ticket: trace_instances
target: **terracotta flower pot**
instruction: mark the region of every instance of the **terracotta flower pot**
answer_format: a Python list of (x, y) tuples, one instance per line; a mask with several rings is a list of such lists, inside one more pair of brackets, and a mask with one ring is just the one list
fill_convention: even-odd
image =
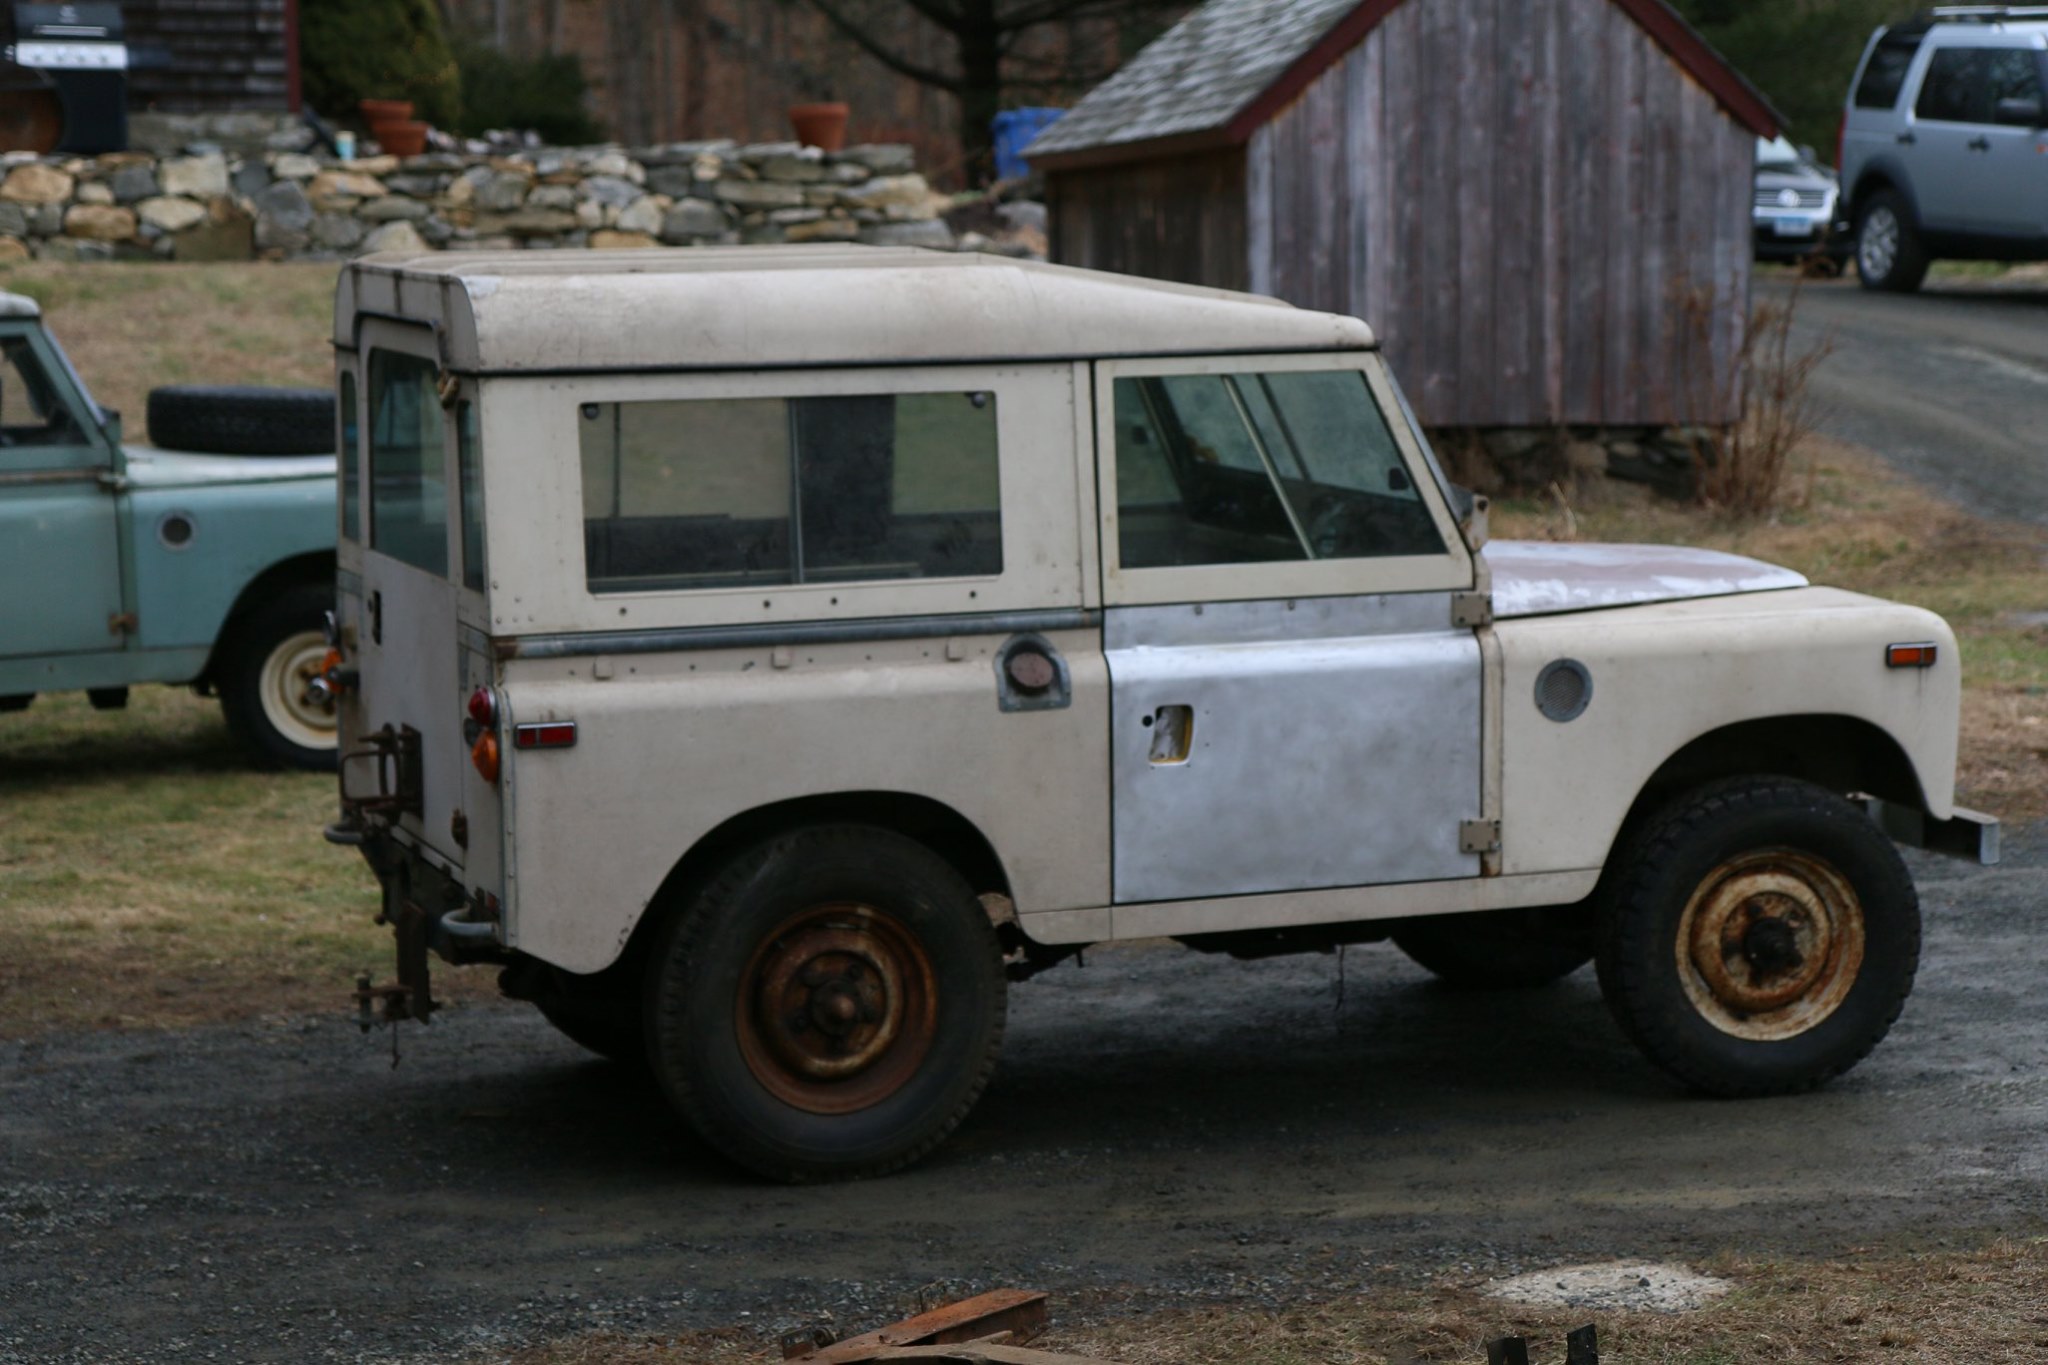
[(845, 145), (849, 106), (841, 101), (791, 106), (789, 115), (796, 138), (801, 144), (830, 152), (841, 151)]
[(378, 122), (372, 126), (372, 133), (385, 154), (406, 157), (420, 155), (425, 151), (428, 126), (425, 122), (408, 120)]
[(414, 112), (414, 105), (411, 101), (379, 99), (362, 99), (358, 106), (365, 123), (372, 127), (381, 122), (397, 122), (410, 120)]

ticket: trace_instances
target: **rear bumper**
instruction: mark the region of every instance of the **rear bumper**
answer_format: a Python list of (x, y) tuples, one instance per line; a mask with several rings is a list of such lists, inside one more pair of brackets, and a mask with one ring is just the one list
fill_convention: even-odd
[(2000, 823), (1995, 817), (1958, 807), (1951, 819), (1938, 820), (1913, 807), (1894, 804), (1875, 797), (1864, 797), (1861, 802), (1871, 817), (1895, 842), (1989, 866), (2000, 863)]

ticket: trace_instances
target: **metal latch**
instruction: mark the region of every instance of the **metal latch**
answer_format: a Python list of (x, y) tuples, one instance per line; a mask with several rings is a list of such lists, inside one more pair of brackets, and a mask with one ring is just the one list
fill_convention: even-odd
[(109, 633), (113, 635), (131, 635), (139, 632), (139, 615), (134, 612), (111, 613), (108, 620)]
[(1462, 628), (1475, 628), (1491, 625), (1494, 619), (1492, 599), (1490, 593), (1472, 592), (1461, 592), (1452, 594), (1451, 614), (1453, 627)]
[(1502, 827), (1500, 820), (1469, 820), (1461, 822), (1459, 829), (1460, 852), (1466, 854), (1484, 854), (1500, 852)]

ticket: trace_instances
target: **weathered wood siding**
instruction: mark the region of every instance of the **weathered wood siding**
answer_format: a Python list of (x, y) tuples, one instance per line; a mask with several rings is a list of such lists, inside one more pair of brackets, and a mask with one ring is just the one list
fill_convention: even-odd
[(1611, 0), (1409, 0), (1254, 137), (1247, 150), (1249, 286), (1305, 306), (1360, 315), (1377, 329), (1423, 420), (1438, 426), (1643, 425), (1728, 420), (1728, 381), (1748, 300), (1753, 137)]
[(1249, 288), (1246, 228), (1245, 151), (1236, 148), (1223, 152), (1166, 158), (1134, 164), (1060, 171), (1049, 175), (1047, 189), (1052, 259), (1066, 264), (1233, 289)]

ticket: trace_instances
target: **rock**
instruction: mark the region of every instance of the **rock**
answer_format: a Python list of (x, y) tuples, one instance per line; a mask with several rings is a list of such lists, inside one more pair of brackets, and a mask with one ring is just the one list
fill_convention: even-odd
[(644, 192), (638, 184), (620, 177), (599, 175), (584, 179), (577, 186), (578, 197), (595, 200), (610, 207), (622, 208), (641, 196)]
[(574, 210), (577, 202), (577, 193), (571, 186), (543, 184), (530, 192), (525, 202), (525, 207), (533, 209), (556, 210)]
[(872, 178), (873, 172), (866, 166), (852, 162), (836, 162), (827, 166), (825, 180), (830, 183), (838, 185), (854, 185), (863, 183)]
[(230, 178), (233, 194), (243, 198), (252, 198), (268, 186), (272, 178), (266, 165), (259, 159), (252, 158), (239, 164), (233, 171)]
[(94, 182), (78, 184), (75, 193), (76, 203), (95, 205), (107, 205), (115, 202), (115, 197), (110, 187), (104, 183)]
[(310, 238), (314, 245), (334, 250), (348, 250), (358, 245), (365, 237), (365, 229), (361, 221), (347, 213), (335, 211), (319, 212), (313, 219), (310, 230)]
[(400, 195), (426, 199), (442, 193), (447, 183), (447, 178), (439, 175), (415, 173), (403, 173), (383, 179), (388, 191), (395, 196)]
[(445, 191), (446, 203), (452, 207), (463, 207), (474, 203), (479, 189), (492, 178), (493, 173), (483, 168), (470, 168), (453, 179)]
[(634, 153), (634, 159), (646, 166), (689, 164), (707, 155), (721, 157), (735, 153), (736, 145), (730, 138), (665, 144), (659, 147), (640, 149)]
[(526, 209), (487, 221), (480, 216), (476, 225), (480, 233), (489, 232), (527, 238), (546, 236), (574, 230), (578, 225), (575, 215), (569, 212)]
[(805, 186), (805, 204), (810, 207), (827, 208), (837, 207), (839, 202), (839, 192), (837, 188), (830, 185), (821, 184)]
[(312, 146), (318, 136), (311, 127), (300, 126), (271, 132), (265, 136), (264, 145), (267, 150), (283, 152), (302, 152)]
[(0, 237), (0, 263), (11, 263), (29, 259), (31, 254), (25, 242), (13, 237)]
[(167, 196), (159, 196), (141, 201), (136, 207), (136, 212), (143, 223), (165, 233), (178, 233), (197, 225), (207, 217), (207, 208), (191, 200)]
[(108, 182), (117, 203), (130, 204), (161, 194), (161, 189), (152, 166), (147, 164), (126, 165), (114, 170)]
[(663, 204), (656, 196), (644, 195), (620, 211), (616, 223), (617, 230), (623, 234), (645, 234), (651, 236), (661, 234), (665, 223), (666, 212)]
[(659, 243), (655, 237), (645, 232), (631, 231), (599, 230), (589, 234), (588, 245), (593, 249), (640, 249), (657, 247)]
[(135, 236), (138, 224), (136, 213), (125, 207), (80, 203), (72, 207), (64, 216), (64, 231), (66, 236), (105, 242), (123, 241)]
[(875, 175), (899, 175), (911, 173), (915, 168), (915, 151), (909, 144), (864, 144), (845, 149), (836, 155), (837, 161), (854, 163), (865, 167)]
[(475, 202), (479, 209), (487, 212), (502, 213), (518, 209), (525, 201), (531, 185), (531, 177), (512, 171), (500, 170), (492, 173), (476, 187)]
[(740, 146), (730, 155), (735, 159), (756, 165), (772, 158), (802, 155), (805, 149), (802, 144), (792, 140), (787, 141), (751, 144)]
[(858, 240), (873, 245), (926, 247), (950, 250), (955, 246), (954, 233), (941, 220), (925, 220), (915, 222), (878, 224), (860, 228)]
[(458, 172), (467, 168), (468, 162), (456, 154), (444, 152), (428, 152), (420, 155), (404, 158), (401, 163), (402, 169), (408, 172), (421, 173), (436, 172), (441, 173)]
[(575, 205), (574, 212), (579, 228), (594, 229), (604, 226), (607, 213), (605, 206), (592, 200), (584, 200)]
[(769, 157), (761, 161), (757, 168), (763, 179), (771, 181), (810, 183), (822, 181), (828, 177), (821, 155), (814, 149), (807, 149), (805, 153)]
[(785, 239), (790, 243), (821, 242), (848, 242), (858, 240), (860, 233), (860, 224), (850, 219), (821, 218), (815, 221), (788, 226), (785, 230)]
[(391, 154), (359, 158), (349, 164), (351, 169), (362, 174), (378, 177), (386, 176), (400, 170), (401, 160)]
[(320, 173), (320, 166), (313, 156), (296, 153), (287, 153), (276, 157), (270, 166), (271, 173), (276, 179), (299, 180), (310, 180)]
[(800, 207), (804, 205), (804, 193), (802, 187), (793, 184), (726, 180), (718, 182), (713, 191), (719, 199), (746, 208), (767, 208)]
[(768, 221), (785, 227), (816, 222), (826, 217), (826, 212), (822, 208), (800, 208), (775, 210), (768, 215)]
[(878, 177), (860, 185), (837, 190), (837, 203), (849, 208), (885, 209), (891, 206), (915, 207), (922, 209), (931, 197), (930, 187), (921, 174)]
[(726, 213), (714, 203), (700, 199), (682, 199), (665, 214), (660, 233), (662, 240), (672, 243), (681, 243), (719, 236), (728, 231), (729, 223)]
[(679, 199), (686, 197), (692, 193), (696, 183), (695, 177), (689, 165), (663, 165), (648, 171), (645, 183), (647, 189)]
[(1566, 462), (1573, 472), (1586, 475), (1604, 475), (1608, 465), (1608, 448), (1597, 442), (1578, 440), (1568, 442), (1565, 450)]
[(1048, 213), (1045, 203), (1028, 200), (1017, 200), (997, 204), (995, 211), (998, 217), (1012, 230), (1025, 230), (1043, 233), (1048, 230)]
[(351, 208), (360, 200), (381, 197), (388, 192), (383, 184), (375, 178), (350, 171), (326, 170), (316, 174), (305, 192), (317, 208), (335, 210)]
[(488, 235), (477, 237), (452, 239), (443, 248), (452, 251), (494, 251), (514, 249), (518, 244), (512, 237), (498, 235)]
[(17, 204), (0, 201), (0, 235), (15, 238), (27, 236), (30, 228), (29, 214), (23, 207)]
[(58, 204), (71, 198), (76, 184), (73, 177), (54, 168), (37, 163), (16, 166), (0, 185), (0, 200), (34, 204)]
[(226, 159), (217, 153), (170, 159), (160, 164), (158, 177), (163, 193), (203, 199), (229, 193), (231, 187)]
[(645, 172), (621, 151), (608, 150), (580, 165), (586, 175), (594, 177), (618, 178), (636, 182), (644, 179)]
[(389, 221), (368, 234), (359, 245), (361, 254), (390, 253), (420, 254), (431, 249), (426, 241), (410, 221)]
[(254, 222), (230, 197), (213, 200), (203, 222), (173, 237), (166, 236), (157, 243), (159, 249), (169, 249), (174, 260), (189, 262), (222, 261), (246, 261), (255, 257)]
[(35, 234), (45, 236), (56, 236), (62, 232), (65, 208), (62, 203), (45, 203), (37, 205), (31, 210), (31, 231)]
[(416, 229), (430, 246), (438, 247), (445, 246), (453, 237), (454, 229), (447, 221), (437, 216), (430, 216), (418, 223)]
[(763, 224), (746, 226), (740, 234), (741, 242), (746, 245), (780, 245), (787, 241), (786, 233), (779, 225)]
[(418, 222), (428, 216), (431, 211), (429, 205), (421, 201), (396, 195), (388, 195), (382, 198), (365, 201), (355, 208), (356, 215), (368, 222), (381, 223), (396, 221)]
[(114, 253), (112, 243), (59, 236), (42, 243), (33, 251), (36, 258), (64, 262), (105, 261), (113, 259)]
[(254, 199), (259, 223), (268, 220), (284, 230), (302, 232), (310, 228), (314, 215), (314, 209), (303, 189), (294, 181), (280, 180)]

